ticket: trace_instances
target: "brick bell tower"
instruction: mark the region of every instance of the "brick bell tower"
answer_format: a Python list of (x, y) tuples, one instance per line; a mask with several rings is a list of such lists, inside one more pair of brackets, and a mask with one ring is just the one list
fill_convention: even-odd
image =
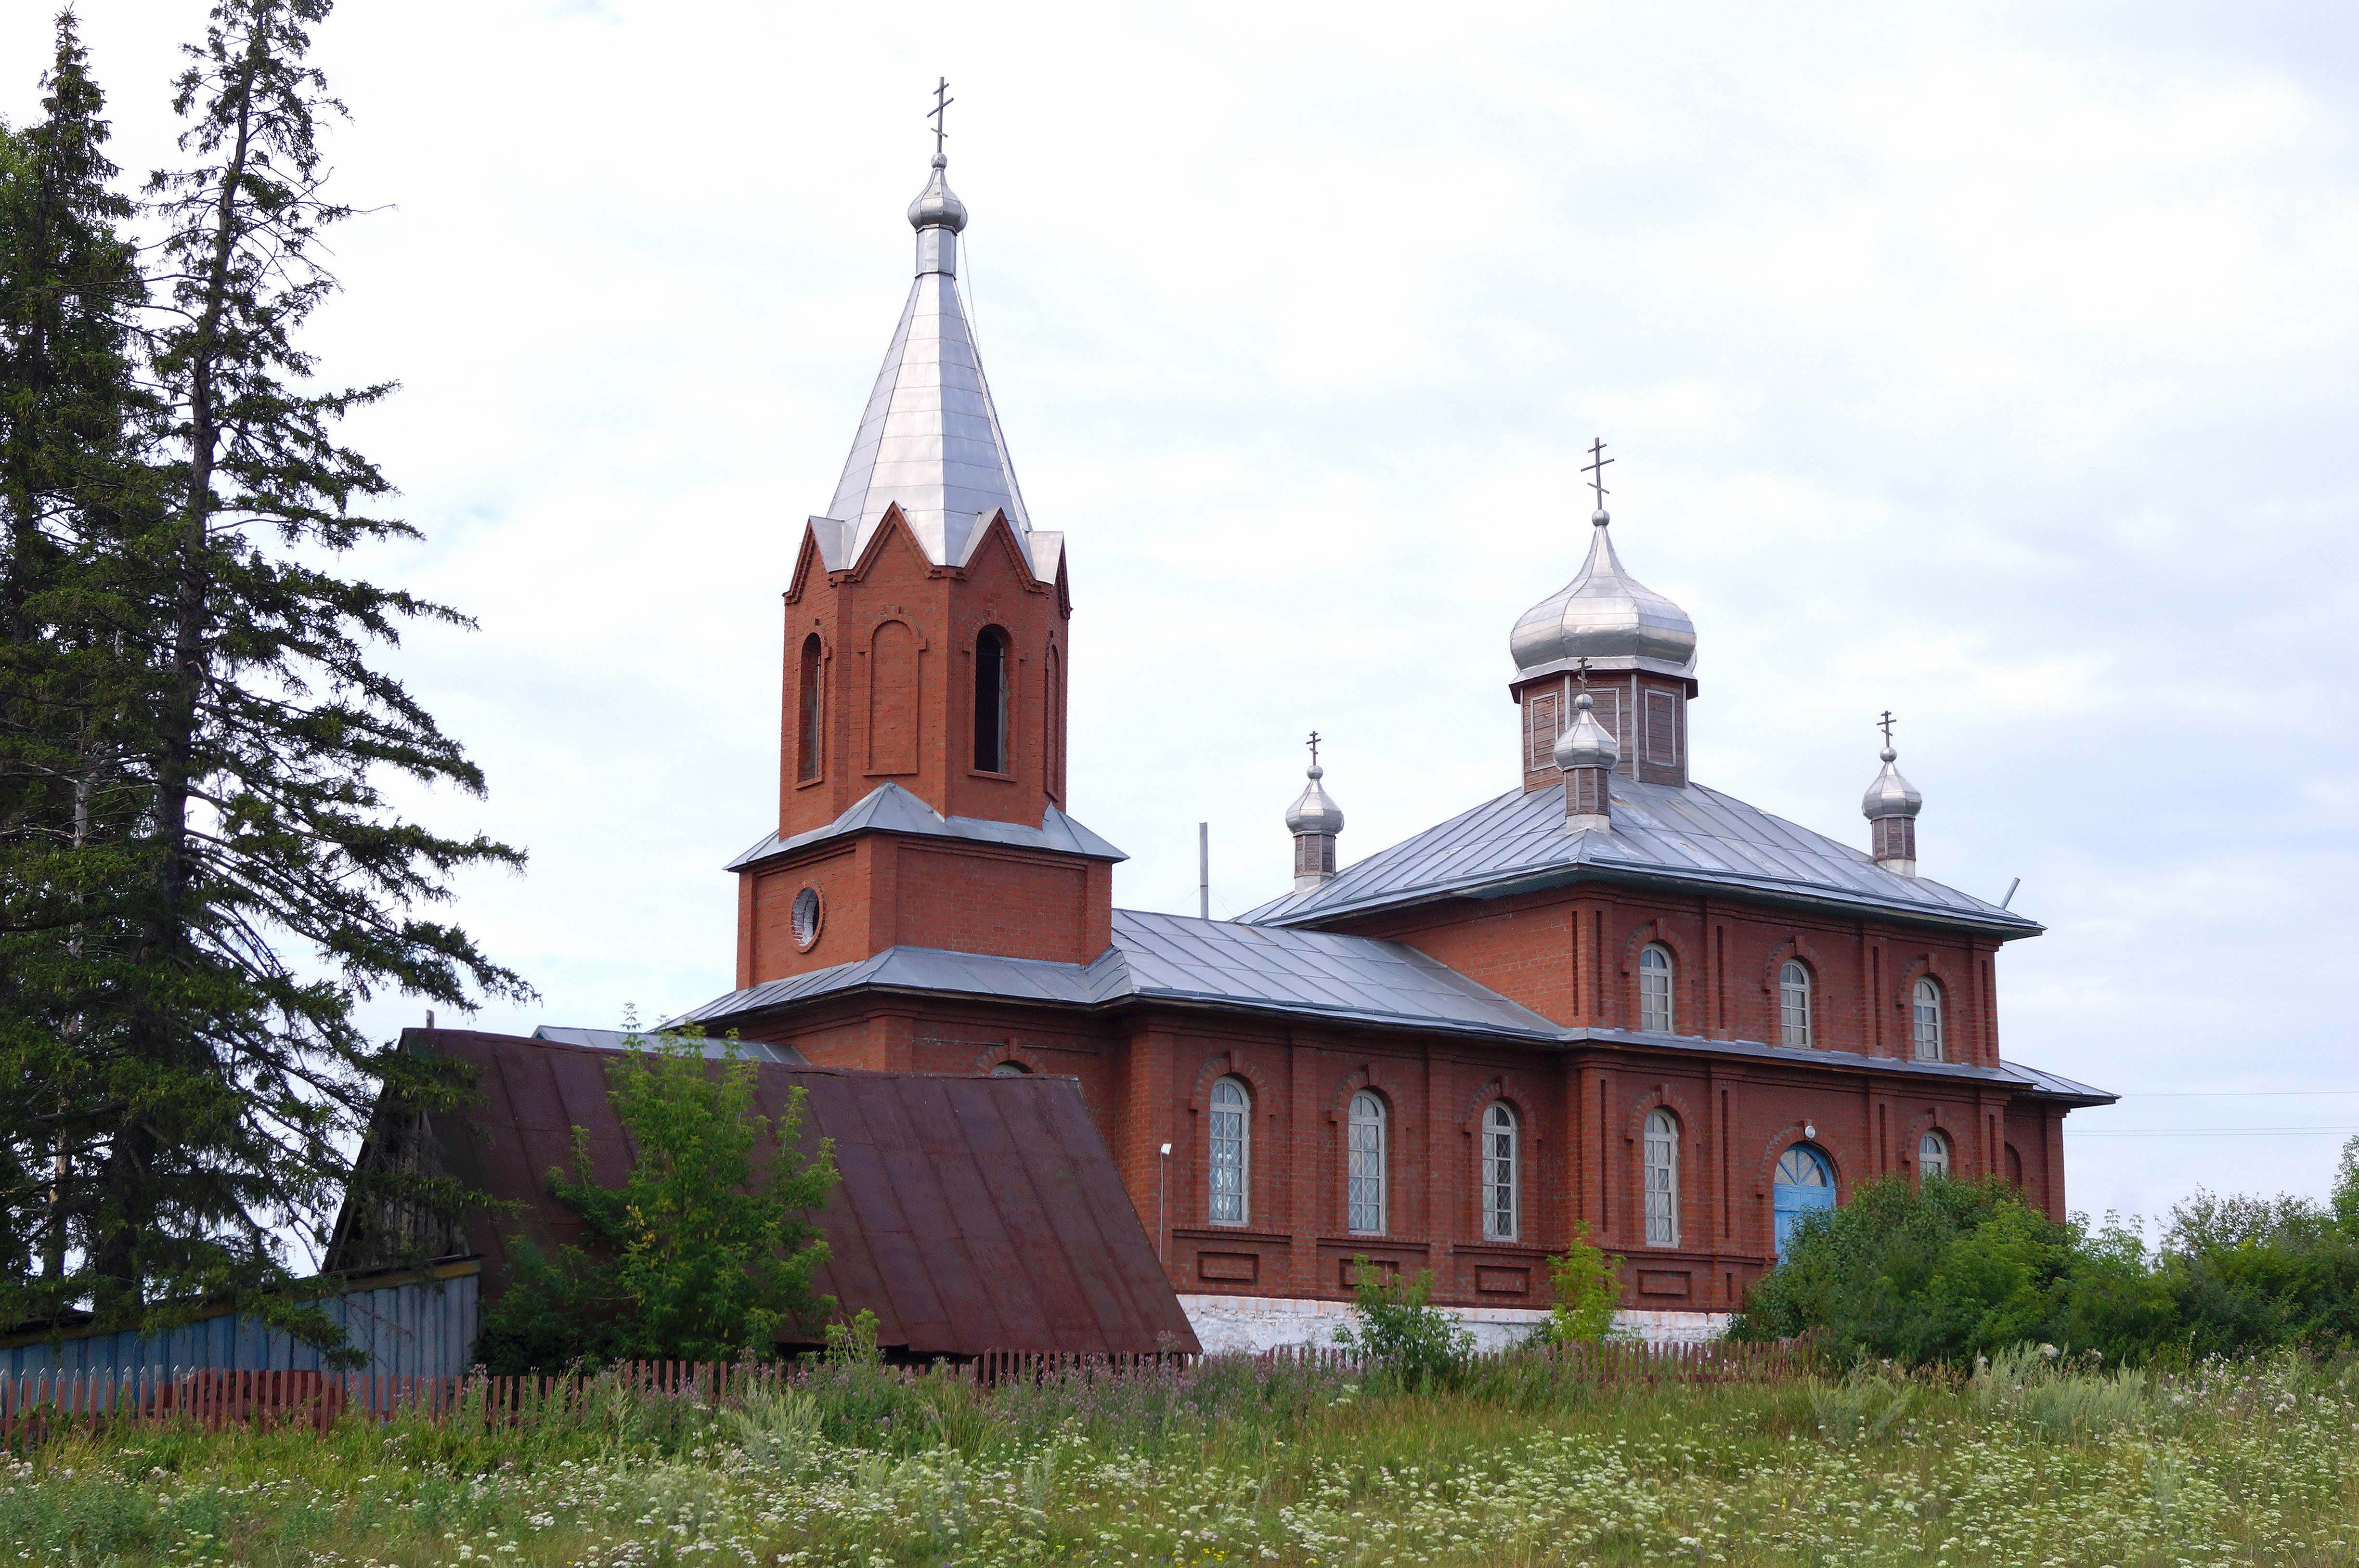
[(938, 150), (928, 184), (908, 211), (916, 234), (916, 276), (827, 516), (808, 518), (786, 601), (777, 831), (731, 865), (740, 877), (739, 987), (867, 958), (896, 945), (1079, 963), (1110, 945), (1111, 867), (1123, 855), (1065, 814), (1067, 634), (1071, 607), (1061, 534), (1031, 528), (958, 290), (956, 253), (968, 212), (946, 183), (946, 159)]

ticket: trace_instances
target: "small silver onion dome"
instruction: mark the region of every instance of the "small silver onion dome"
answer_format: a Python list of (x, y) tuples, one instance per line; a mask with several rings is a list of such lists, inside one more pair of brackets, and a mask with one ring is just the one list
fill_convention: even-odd
[(1863, 798), (1862, 808), (1864, 815), (1872, 822), (1893, 817), (1916, 817), (1921, 810), (1923, 800), (1921, 793), (1898, 773), (1895, 766), (1897, 753), (1888, 745), (1879, 752), (1882, 769)]
[(1344, 814), (1322, 788), (1323, 768), (1314, 763), (1307, 770), (1309, 784), (1286, 812), (1286, 824), (1290, 833), (1297, 834), (1338, 834), (1344, 826)]
[(1697, 639), (1692, 621), (1674, 602), (1636, 582), (1620, 564), (1610, 537), (1610, 515), (1601, 507), (1592, 517), (1594, 531), (1589, 555), (1580, 573), (1562, 590), (1522, 615), (1511, 634), (1510, 644), (1519, 680), (1571, 669), (1577, 659), (1587, 658), (1593, 670), (1641, 670), (1686, 677), (1693, 674)]
[(939, 153), (932, 158), (932, 171), (925, 188), (910, 205), (908, 215), (913, 228), (944, 227), (955, 234), (962, 232), (968, 221), (968, 210), (948, 186), (946, 177), (946, 158)]
[(1593, 717), (1593, 700), (1585, 690), (1575, 698), (1575, 716), (1571, 725), (1560, 735), (1554, 746), (1553, 758), (1559, 768), (1567, 770), (1585, 766), (1611, 769), (1619, 758), (1614, 741)]

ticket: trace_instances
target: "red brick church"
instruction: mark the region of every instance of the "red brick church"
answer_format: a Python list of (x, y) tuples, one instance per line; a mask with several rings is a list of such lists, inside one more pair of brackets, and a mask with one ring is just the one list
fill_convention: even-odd
[(2062, 1216), (2064, 1116), (2109, 1095), (2000, 1058), (1995, 959), (2037, 923), (1919, 875), (1915, 833), (1921, 800), (1886, 750), (1864, 801), (1864, 849), (1822, 837), (1690, 779), (1690, 709), (1699, 691), (1692, 622), (1623, 568), (1601, 508), (1581, 571), (1517, 621), (1497, 742), (1515, 787), (1339, 870), (1340, 812), (1317, 768), (1286, 819), (1297, 841), (1294, 891), (1234, 921), (1114, 909), (1110, 872), (1123, 854), (1069, 814), (1066, 677), (1071, 606), (1065, 536), (1031, 523), (957, 291), (957, 249), (967, 219), (940, 158), (913, 206), (917, 275), (827, 515), (810, 518), (786, 591), (778, 821), (738, 859), (737, 988), (688, 1016), (709, 1029), (794, 1047), (817, 1065), (961, 1074), (1040, 1073), (1076, 1077), (1172, 1279), (1210, 1345), (1303, 1337), (1347, 1295), (1353, 1258), (1436, 1275), (1436, 1299), (1500, 1326), (1548, 1304), (1544, 1261), (1581, 1223), (1626, 1260), (1624, 1302), (1653, 1327), (1709, 1324), (1773, 1261), (1791, 1219), (1885, 1173), (1999, 1175)]

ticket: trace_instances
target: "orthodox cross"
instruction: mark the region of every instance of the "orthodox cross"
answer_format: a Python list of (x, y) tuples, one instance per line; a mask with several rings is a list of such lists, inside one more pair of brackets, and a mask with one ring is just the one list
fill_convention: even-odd
[(1598, 509), (1603, 510), (1606, 495), (1610, 493), (1603, 484), (1603, 467), (1616, 460), (1603, 456), (1603, 443), (1601, 437), (1593, 440), (1591, 451), (1592, 463), (1583, 466), (1582, 471), (1593, 474), (1591, 484), (1595, 493)]
[(1581, 690), (1583, 693), (1587, 693), (1589, 683), (1590, 659), (1584, 655), (1577, 660), (1577, 670)]
[(938, 82), (936, 105), (926, 117), (934, 122), (937, 143), (937, 157), (943, 156), (943, 144), (946, 135), (944, 113), (948, 105), (956, 100), (947, 97), (947, 78), (941, 78)]
[(1311, 767), (1318, 767), (1318, 748), (1321, 737), (1314, 731), (1310, 734), (1307, 744), (1310, 753)]
[(1881, 716), (1878, 725), (1883, 734), (1886, 747), (1890, 749), (1892, 739), (1892, 730), (1895, 721), (1890, 711), (1886, 709)]

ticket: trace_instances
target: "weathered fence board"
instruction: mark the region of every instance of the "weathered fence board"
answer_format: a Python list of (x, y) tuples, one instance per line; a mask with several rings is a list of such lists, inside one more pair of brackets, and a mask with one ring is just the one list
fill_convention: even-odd
[[(805, 1387), (826, 1371), (808, 1364), (633, 1362), (591, 1376), (516, 1377), (341, 1373), (312, 1369), (147, 1369), (71, 1372), (46, 1369), (0, 1379), (0, 1441), (21, 1442), (97, 1425), (185, 1421), (211, 1431), (234, 1425), (306, 1425), (321, 1430), (345, 1415), (514, 1424), (571, 1415), (596, 1388), (647, 1398), (727, 1403), (763, 1387)], [(1538, 1376), (1601, 1383), (1770, 1381), (1805, 1375), (1812, 1365), (1807, 1345), (1714, 1344), (1540, 1346), (1487, 1353), (1474, 1357), (1477, 1366), (1519, 1366)], [(1087, 1356), (1023, 1351), (987, 1351), (955, 1370), (983, 1386), (1187, 1378), (1201, 1372), (1208, 1357), (1181, 1353)], [(1348, 1376), (1371, 1370), (1366, 1358), (1348, 1349), (1307, 1347), (1210, 1359), (1244, 1361), (1266, 1375), (1290, 1370)], [(928, 1376), (926, 1368), (893, 1367), (886, 1375), (906, 1379)]]

